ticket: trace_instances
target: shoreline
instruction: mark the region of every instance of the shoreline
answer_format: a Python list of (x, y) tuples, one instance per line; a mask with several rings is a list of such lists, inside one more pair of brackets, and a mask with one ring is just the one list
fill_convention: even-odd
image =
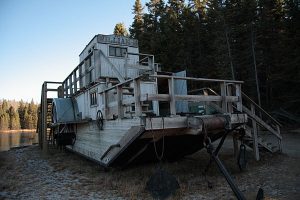
[(16, 130), (0, 130), (0, 134), (3, 133), (8, 133), (23, 132), (36, 132), (36, 129), (20, 129)]

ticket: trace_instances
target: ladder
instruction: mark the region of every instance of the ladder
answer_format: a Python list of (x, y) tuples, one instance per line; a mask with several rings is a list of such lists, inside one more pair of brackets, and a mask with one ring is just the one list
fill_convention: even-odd
[[(63, 97), (63, 95), (62, 82), (46, 82), (48, 81), (44, 82), (42, 86), (41, 97), (40, 108), (39, 106), (38, 124), (39, 144), (44, 153), (48, 153), (48, 145), (50, 144), (54, 144), (54, 136), (52, 132), (51, 126), (52, 120), (52, 98), (48, 98), (48, 92), (57, 92), (57, 96), (59, 97)], [(59, 85), (58, 87), (54, 88), (49, 87), (49, 85)]]

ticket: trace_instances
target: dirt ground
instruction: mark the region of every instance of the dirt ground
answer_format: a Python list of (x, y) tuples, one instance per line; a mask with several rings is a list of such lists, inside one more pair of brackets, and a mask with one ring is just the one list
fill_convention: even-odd
[[(52, 150), (50, 155), (44, 156), (37, 145), (25, 148), (12, 150), (0, 153), (0, 199), (152, 199), (151, 195), (145, 189), (146, 182), (149, 178), (157, 169), (159, 165), (156, 163), (133, 166), (123, 170), (111, 169), (108, 171), (94, 163), (70, 152), (63, 152)], [(248, 199), (254, 199), (259, 188), (263, 188), (266, 198), (264, 199), (300, 199), (300, 144), (300, 130), (283, 134), (283, 144), (284, 150), (283, 154), (272, 154), (265, 152), (261, 154), (261, 160), (257, 162), (251, 158), (248, 161), (248, 166), (246, 171), (240, 172), (232, 155), (232, 149), (227, 146), (220, 153), (220, 157), (223, 161), (235, 180), (238, 186)], [(207, 178), (212, 184), (213, 188), (209, 189), (202, 173), (210, 158), (204, 149), (202, 151), (178, 161), (170, 163), (167, 162), (161, 163), (161, 167), (165, 170), (174, 175), (180, 184), (180, 189), (169, 199), (235, 199), (235, 198), (230, 188), (214, 163), (207, 174)], [(231, 145), (231, 140), (226, 142)]]

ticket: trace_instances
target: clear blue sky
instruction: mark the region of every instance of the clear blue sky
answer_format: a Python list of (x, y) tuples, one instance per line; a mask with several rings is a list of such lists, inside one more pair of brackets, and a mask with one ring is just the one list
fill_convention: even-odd
[[(119, 22), (124, 22), (127, 28), (131, 25), (133, 18), (132, 11), (134, 0), (0, 0), (0, 98), (30, 101), (33, 98), (35, 102), (40, 102), (40, 96), (41, 86), (44, 80), (53, 81), (63, 81), (72, 70), (77, 66), (79, 59), (78, 55), (93, 36), (100, 33), (105, 34), (112, 34), (115, 24)], [(143, 0), (143, 5), (147, 0)]]

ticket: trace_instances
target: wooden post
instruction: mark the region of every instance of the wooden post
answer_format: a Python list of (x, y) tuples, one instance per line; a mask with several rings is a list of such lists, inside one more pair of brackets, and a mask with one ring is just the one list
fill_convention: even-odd
[(221, 107), (223, 111), (224, 112), (226, 113), (228, 109), (227, 108), (226, 93), (226, 83), (224, 82), (220, 84), (221, 92), (222, 99), (221, 106)]
[(72, 76), (71, 74), (68, 78), (69, 83), (70, 93), (72, 96), (73, 92), (73, 87), (72, 80)]
[[(232, 85), (230, 84), (226, 84), (227, 94), (228, 96), (232, 96)], [(233, 109), (232, 102), (228, 102), (230, 103), (227, 103), (228, 112), (231, 113), (233, 113)]]
[[(278, 139), (278, 144), (279, 150), (282, 154), (282, 143), (280, 138), (276, 138)], [(277, 124), (276, 126), (278, 135), (280, 135), (280, 126)]]
[(122, 92), (122, 85), (118, 86), (117, 87), (117, 108), (118, 118), (121, 119), (125, 116), (124, 115), (122, 103), (122, 95), (123, 97)]
[(241, 88), (241, 84), (235, 84), (236, 91), (236, 95), (238, 98), (238, 102), (236, 103), (237, 105), (237, 110), (241, 112), (242, 112), (243, 108), (242, 110), (242, 95)]
[(73, 81), (74, 89), (74, 93), (78, 92), (77, 91), (77, 83), (76, 70), (74, 70), (73, 73)]
[(171, 77), (171, 79), (168, 79), (169, 94), (170, 96), (170, 115), (172, 116), (176, 115), (176, 109), (175, 98), (174, 83), (174, 77)]
[[(260, 158), (259, 153), (258, 142), (257, 129), (257, 125), (255, 120), (253, 118), (252, 120), (252, 132), (253, 142), (253, 146), (254, 156), (257, 161), (259, 161)], [(251, 104), (251, 112), (254, 117), (255, 115), (255, 108), (254, 104)]]
[(42, 109), (42, 127), (43, 143), (43, 153), (47, 154), (48, 152), (48, 148), (47, 131), (47, 84), (48, 83), (44, 82), (43, 87)]
[(135, 115), (138, 117), (142, 115), (142, 109), (140, 99), (141, 93), (140, 88), (141, 90), (140, 85), (140, 79), (134, 79), (133, 82), (134, 86), (134, 90), (135, 104)]
[(107, 91), (104, 91), (103, 94), (103, 102), (104, 110), (103, 117), (104, 119), (108, 119), (108, 96)]
[(64, 96), (64, 92), (62, 84), (61, 86), (59, 86), (57, 90), (57, 94), (58, 98), (63, 98)]

